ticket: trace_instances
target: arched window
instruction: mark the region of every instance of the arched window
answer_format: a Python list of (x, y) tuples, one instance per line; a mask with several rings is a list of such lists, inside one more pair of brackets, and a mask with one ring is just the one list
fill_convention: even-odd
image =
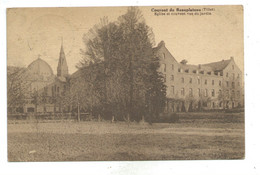
[(165, 53), (163, 53), (163, 59), (165, 59)]

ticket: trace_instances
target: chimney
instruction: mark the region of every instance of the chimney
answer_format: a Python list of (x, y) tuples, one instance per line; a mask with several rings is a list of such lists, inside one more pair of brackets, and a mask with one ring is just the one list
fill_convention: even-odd
[(234, 60), (234, 57), (232, 56), (229, 58), (232, 60)]
[(162, 40), (158, 45), (158, 47), (165, 46), (165, 42)]

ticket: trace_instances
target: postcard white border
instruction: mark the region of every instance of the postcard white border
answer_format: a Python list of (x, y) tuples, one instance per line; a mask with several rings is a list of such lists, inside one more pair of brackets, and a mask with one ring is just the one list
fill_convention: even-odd
[[(0, 53), (1, 57), (0, 72), (1, 84), (0, 88), (1, 92), (0, 140), (0, 174), (6, 174), (33, 175), (37, 174), (41, 175), (52, 174), (56, 175), (77, 174), (121, 174), (152, 174), (156, 175), (161, 174), (190, 174), (194, 175), (211, 174), (243, 175), (260, 174), (260, 162), (259, 160), (260, 150), (259, 138), (260, 130), (258, 109), (260, 93), (259, 81), (260, 69), (260, 27), (259, 23), (260, 13), (259, 9), (260, 5), (260, 1), (256, 0), (249, 1), (243, 0), (214, 0), (210, 1), (206, 0), (184, 0), (180, 1), (172, 0), (137, 0), (133, 1), (129, 0), (126, 1), (118, 0), (109, 1), (105, 0), (88, 1), (84, 0), (36, 0), (2, 0), (0, 3), (1, 38), (0, 42)], [(143, 161), (133, 162), (125, 161), (103, 162), (66, 162), (26, 163), (7, 163), (7, 143), (6, 94), (6, 8), (13, 7), (57, 7), (102, 6), (138, 6), (173, 5), (240, 5), (244, 5), (244, 43), (245, 53), (244, 57), (245, 89), (245, 100), (246, 108), (245, 112), (246, 124), (246, 156), (245, 160), (222, 160), (200, 161)]]

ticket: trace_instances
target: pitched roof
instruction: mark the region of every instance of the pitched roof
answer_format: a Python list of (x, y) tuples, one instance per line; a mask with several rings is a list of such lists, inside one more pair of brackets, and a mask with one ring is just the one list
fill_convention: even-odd
[(215, 71), (221, 71), (226, 68), (229, 63), (230, 63), (231, 59), (227, 60), (224, 60), (216, 62), (209, 63), (207, 64), (203, 64), (203, 66), (208, 66), (212, 68), (214, 72)]
[[(185, 69), (196, 70), (200, 70), (209, 71), (219, 72), (224, 70), (233, 59), (233, 57), (232, 56), (229, 60), (225, 60), (214, 62), (209, 63), (205, 64), (196, 65), (186, 64), (179, 63), (182, 69), (187, 70)], [(158, 44), (159, 45), (155, 47), (154, 46), (153, 51), (156, 52), (161, 48), (164, 47), (168, 50), (165, 46), (165, 42), (163, 41), (162, 41)], [(169, 53), (171, 54), (170, 51)], [(173, 56), (172, 57), (175, 59)]]

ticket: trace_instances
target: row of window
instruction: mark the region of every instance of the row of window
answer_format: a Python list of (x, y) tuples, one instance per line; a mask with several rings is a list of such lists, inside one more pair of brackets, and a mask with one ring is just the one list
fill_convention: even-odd
[[(232, 73), (232, 77), (234, 81), (235, 79), (235, 73)], [(226, 75), (227, 79), (229, 77), (229, 73), (227, 71)], [(237, 74), (237, 78), (239, 79), (240, 78), (240, 74)]]
[[(197, 92), (197, 93), (200, 98), (203, 94), (201, 89), (199, 88), (198, 87)], [(191, 88), (189, 88), (189, 96), (192, 97), (193, 95), (193, 89)], [(205, 89), (204, 92), (204, 96), (207, 97), (209, 96), (208, 91), (208, 89)], [(185, 96), (185, 88), (182, 88), (181, 91), (181, 96)], [(215, 91), (213, 88), (211, 91), (211, 96), (214, 97), (215, 97)], [(173, 91), (174, 93), (174, 86), (172, 86)], [(220, 92), (218, 93), (221, 93), (221, 89)]]
[[(231, 87), (234, 88), (235, 88), (235, 82), (231, 82)], [(226, 81), (226, 87), (229, 87), (230, 82), (228, 81)], [(240, 82), (237, 82), (237, 86), (240, 87)]]
[[(197, 84), (199, 84), (200, 86), (201, 80), (199, 77), (197, 80)], [(189, 83), (192, 84), (193, 82), (193, 78), (189, 78)], [(208, 80), (206, 78), (204, 81), (205, 86), (206, 85), (208, 84)], [(218, 82), (219, 87), (220, 86), (222, 86), (222, 82), (220, 79)], [(182, 84), (183, 83), (185, 83), (185, 80), (183, 76), (181, 79)], [(235, 82), (231, 82), (231, 83), (233, 89), (234, 87), (235, 89)], [(214, 85), (215, 85), (215, 80), (211, 80), (211, 84)], [(174, 81), (174, 75), (171, 75), (171, 81)], [(226, 86), (229, 87), (229, 83), (230, 83), (229, 81), (226, 81)], [(164, 82), (166, 82), (166, 74), (164, 74)], [(240, 86), (240, 82), (237, 82), (237, 86), (239, 87)]]
[[(197, 84), (201, 84), (201, 80), (199, 77), (197, 80)], [(192, 84), (193, 82), (193, 78), (189, 78), (189, 83)], [(182, 84), (183, 83), (185, 83), (185, 79), (183, 76), (181, 79)], [(205, 86), (206, 85), (208, 84), (208, 80), (206, 78), (204, 81)], [(218, 83), (219, 86), (223, 85), (222, 84), (221, 80), (219, 80)], [(171, 75), (171, 81), (174, 81), (174, 75)], [(215, 85), (215, 80), (212, 80), (211, 83), (213, 85)], [(166, 74), (164, 74), (164, 82), (166, 82)]]
[[(166, 72), (166, 64), (162, 64), (162, 71), (165, 72)], [(171, 64), (171, 70), (174, 70), (174, 66), (175, 65)], [(235, 73), (232, 73), (233, 81), (235, 78)], [(178, 72), (183, 72), (181, 70), (183, 69), (179, 68), (178, 67)], [(207, 72), (208, 76), (209, 75), (213, 74), (211, 72)], [(189, 73), (189, 69), (186, 69), (185, 72), (188, 73)], [(229, 73), (227, 71), (226, 76), (227, 77), (229, 77)], [(191, 72), (196, 73), (197, 73), (197, 70), (194, 70)], [(204, 74), (204, 71), (201, 71), (198, 73), (203, 74)], [(240, 78), (240, 74), (237, 74), (237, 78)], [(218, 75), (218, 72), (215, 72), (215, 75)], [(223, 76), (223, 73), (220, 73), (221, 76)]]
[[(207, 97), (209, 96), (208, 89), (204, 89), (204, 94), (202, 93), (202, 89), (198, 88), (197, 91), (198, 96), (201, 97), (203, 94), (206, 98)], [(211, 97), (215, 97), (216, 96), (215, 89), (212, 89), (211, 92)], [(191, 88), (189, 88), (189, 96), (192, 97), (193, 95), (193, 89)], [(185, 88), (181, 88), (181, 96), (185, 96)], [(225, 97), (226, 95), (229, 99), (230, 96), (229, 91), (228, 89), (225, 93)], [(231, 92), (231, 96), (235, 97), (233, 96), (235, 96), (235, 92), (233, 89)], [(170, 87), (172, 88), (172, 93), (175, 94), (175, 88), (174, 86)], [(237, 97), (240, 98), (240, 91), (237, 91)], [(222, 90), (220, 89), (218, 93), (220, 95), (222, 94)]]

